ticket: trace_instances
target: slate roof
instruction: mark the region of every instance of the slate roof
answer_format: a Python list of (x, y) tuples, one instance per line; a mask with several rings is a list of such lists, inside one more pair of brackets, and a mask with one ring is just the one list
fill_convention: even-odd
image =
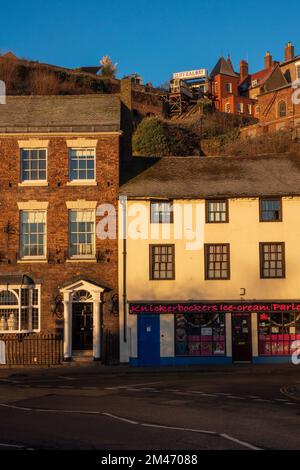
[(212, 77), (217, 76), (215, 75), (221, 74), (236, 77), (238, 77), (238, 74), (234, 72), (231, 61), (227, 61), (224, 57), (221, 57), (214, 68), (210, 75)]
[(78, 132), (82, 131), (101, 132), (112, 132), (120, 130), (120, 100), (117, 96), (105, 94), (101, 95), (94, 94), (88, 95), (48, 96), (7, 96), (5, 105), (0, 105), (0, 132), (34, 132), (38, 131), (53, 132)]
[[(300, 195), (300, 155), (292, 154), (266, 154), (253, 157), (166, 157), (152, 161), (150, 167), (121, 186), (119, 193), (133, 199), (150, 198), (193, 199), (227, 197), (248, 197)], [(133, 163), (132, 174), (134, 174), (134, 161)]]
[(34, 285), (34, 280), (33, 282), (32, 278), (25, 274), (17, 273), (13, 274), (1, 274), (0, 277), (0, 285), (24, 285), (22, 286), (29, 285)]
[[(262, 86), (271, 75), (275, 69), (277, 67), (269, 67), (271, 68), (264, 69), (252, 74), (250, 74), (240, 83), (240, 87), (253, 88), (259, 87)], [(257, 79), (257, 85), (253, 86), (252, 87), (252, 82)]]

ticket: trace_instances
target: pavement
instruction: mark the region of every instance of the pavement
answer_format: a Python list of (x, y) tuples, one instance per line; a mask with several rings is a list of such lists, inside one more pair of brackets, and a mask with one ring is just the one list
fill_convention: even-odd
[(50, 376), (59, 375), (63, 372), (69, 375), (83, 375), (88, 374), (105, 375), (148, 374), (159, 373), (164, 374), (185, 373), (190, 374), (191, 372), (204, 373), (245, 374), (268, 374), (295, 373), (298, 369), (300, 375), (300, 368), (291, 364), (277, 364), (273, 365), (263, 364), (256, 365), (250, 364), (221, 365), (213, 366), (209, 365), (191, 366), (166, 366), (158, 368), (156, 367), (141, 367), (137, 368), (126, 364), (108, 365), (104, 365), (99, 362), (84, 363), (76, 362), (67, 362), (60, 366), (4, 366), (0, 365), (0, 377), (8, 377), (15, 374), (20, 376), (25, 375), (35, 376), (36, 375), (48, 375)]
[(0, 369), (0, 449), (103, 450), (182, 450), (186, 449), (207, 450), (260, 450), (277, 449), (296, 450), (300, 449), (299, 427), (300, 423), (300, 400), (288, 393), (300, 384), (300, 368), (291, 365), (255, 366), (250, 365), (191, 367), (152, 369), (134, 369), (127, 366), (98, 366), (65, 367), (46, 369)]

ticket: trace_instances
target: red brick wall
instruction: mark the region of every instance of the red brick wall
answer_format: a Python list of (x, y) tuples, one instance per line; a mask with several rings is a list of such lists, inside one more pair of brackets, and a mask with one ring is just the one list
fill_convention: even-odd
[[(100, 252), (103, 258), (101, 262), (95, 263), (68, 263), (65, 259), (65, 255), (68, 249), (68, 210), (65, 202), (81, 199), (93, 201), (112, 203), (117, 209), (117, 200), (119, 177), (119, 136), (115, 135), (104, 136), (94, 135), (87, 138), (98, 139), (96, 154), (96, 164), (97, 186), (67, 186), (68, 178), (68, 150), (65, 137), (54, 137), (47, 135), (38, 138), (49, 140), (48, 155), (48, 177), (49, 187), (18, 187), (20, 171), (20, 151), (17, 137), (0, 137), (0, 188), (1, 192), (0, 201), (1, 206), (0, 217), (0, 254), (6, 258), (0, 265), (0, 274), (28, 273), (33, 279), (42, 281), (41, 327), (43, 332), (55, 332), (63, 326), (50, 312), (50, 302), (58, 292), (58, 287), (76, 276), (80, 275), (102, 284), (117, 294), (117, 265), (118, 261), (117, 240), (110, 240), (102, 241), (96, 238), (96, 251)], [(16, 255), (19, 250), (19, 213), (17, 203), (31, 200), (48, 201), (49, 205), (47, 213), (47, 246), (48, 256), (52, 254), (53, 262), (43, 263), (19, 264), (16, 260)], [(104, 303), (103, 310), (103, 321), (105, 329), (111, 329), (117, 335), (118, 323), (117, 318), (107, 312), (107, 308)], [(8, 236), (3, 230), (9, 221), (15, 231)], [(22, 136), (19, 140), (26, 140), (27, 136)]]
[(279, 119), (278, 112), (278, 103), (282, 100), (286, 102), (287, 108), (287, 118), (291, 118), (295, 115), (300, 115), (300, 105), (293, 105), (292, 100), (292, 93), (294, 90), (290, 87), (286, 88), (258, 96), (259, 115), (259, 119), (261, 123), (265, 123)]
[[(252, 105), (252, 117), (254, 114), (254, 102), (252, 99), (240, 96), (238, 87), (239, 81), (239, 77), (232, 77), (224, 75), (216, 75), (212, 83), (213, 90), (212, 91), (216, 97), (215, 106), (218, 111), (222, 112), (226, 112), (226, 103), (230, 103), (230, 113), (238, 114), (237, 107), (239, 102), (244, 104), (244, 110), (243, 114), (247, 115), (247, 105), (250, 104)], [(226, 84), (231, 82), (232, 86), (232, 93), (228, 93), (226, 89)], [(217, 83), (217, 94), (215, 91), (215, 83)]]

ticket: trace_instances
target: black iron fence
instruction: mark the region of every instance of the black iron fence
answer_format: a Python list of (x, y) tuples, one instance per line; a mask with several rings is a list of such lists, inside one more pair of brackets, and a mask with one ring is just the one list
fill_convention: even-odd
[(106, 330), (103, 336), (102, 359), (102, 363), (107, 365), (111, 364), (115, 364), (119, 363), (119, 337), (118, 335), (113, 333), (109, 330)]
[(4, 335), (0, 334), (0, 348), (1, 352), (0, 357), (0, 361), (3, 362), (7, 365), (42, 365), (46, 366), (59, 365), (63, 362), (63, 340), (61, 336), (56, 334), (40, 335), (26, 335), (22, 334), (10, 335)]

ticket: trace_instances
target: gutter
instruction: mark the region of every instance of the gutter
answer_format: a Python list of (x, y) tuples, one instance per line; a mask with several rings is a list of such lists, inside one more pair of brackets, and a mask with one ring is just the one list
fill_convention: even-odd
[(122, 215), (123, 221), (122, 230), (123, 248), (122, 252), (123, 260), (123, 293), (122, 297), (123, 305), (123, 339), (124, 343), (127, 343), (127, 226), (126, 222), (127, 210), (127, 196), (120, 196), (119, 200), (122, 208)]

